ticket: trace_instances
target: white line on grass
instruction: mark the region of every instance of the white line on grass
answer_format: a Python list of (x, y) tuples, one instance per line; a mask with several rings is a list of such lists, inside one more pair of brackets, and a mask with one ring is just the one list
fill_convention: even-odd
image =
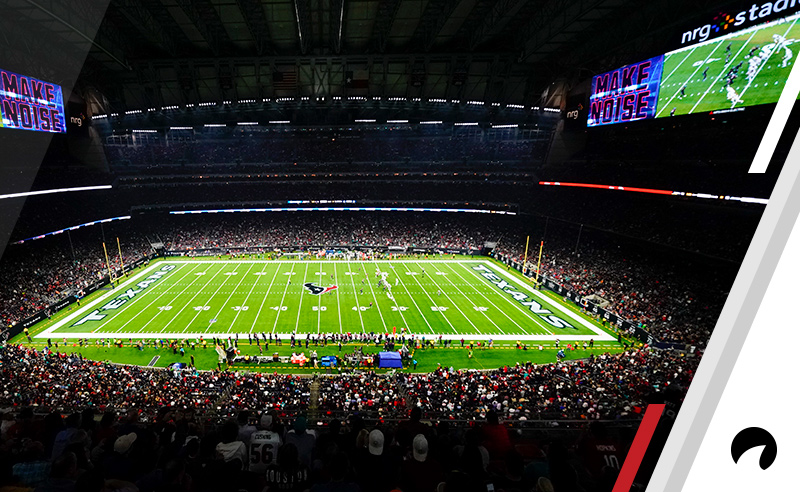
[(276, 267), (276, 271), (273, 277), (263, 298), (257, 314), (250, 329), (250, 333), (252, 333), (263, 308), (263, 306), (269, 294), (273, 284), (280, 270), (280, 266), (279, 263)]
[[(752, 80), (750, 80), (743, 90), (739, 96), (740, 100), (741, 98), (749, 88), (754, 80), (755, 80), (766, 65), (769, 60), (776, 51), (778, 46), (776, 45), (771, 52), (769, 57), (762, 64), (759, 68)], [(789, 33), (792, 28), (797, 22), (796, 18), (785, 32), (783, 36), (784, 38)], [(735, 107), (735, 102), (733, 102), (731, 108)]]
[[(523, 326), (518, 323), (512, 318), (501, 308), (500, 308), (485, 295), (476, 288), (477, 293), (483, 297), (489, 304), (496, 308), (498, 312), (502, 314), (525, 333), (528, 333)], [(469, 281), (460, 275), (458, 273), (451, 265), (447, 265), (453, 272), (457, 276), (462, 280), (468, 285), (471, 285)]]
[[(447, 275), (443, 275), (450, 284), (455, 287), (459, 294), (469, 301), (473, 305), (473, 309), (478, 307), (472, 299), (472, 298), (464, 294), (453, 281), (448, 278), (447, 279)], [(501, 335), (506, 333), (486, 314), (486, 312), (475, 309), (477, 311), (485, 317), (496, 329), (500, 331)], [(434, 266), (437, 272), (441, 272), (438, 267)]]
[[(318, 304), (317, 308), (318, 316), (318, 334), (320, 333), (321, 327), (321, 303), (322, 295), (318, 295)], [(318, 273), (319, 273), (320, 284), (322, 284), (323, 270), (322, 272), (323, 265), (324, 264), (320, 263), (320, 269)]]
[[(597, 341), (615, 340), (612, 336), (560, 304), (543, 294), (513, 275), (508, 274), (497, 268), (490, 262), (486, 260), (485, 265), (492, 267), (497, 274), (504, 276), (524, 289), (540, 299), (546, 302), (548, 306), (554, 308), (565, 316), (570, 318), (594, 333)], [(573, 338), (577, 335), (569, 335), (569, 338)], [(581, 338), (575, 338), (577, 341)]]
[[(137, 312), (121, 326), (115, 331), (118, 333), (126, 326), (129, 324), (159, 299), (168, 293), (170, 287), (168, 284), (167, 290), (156, 297), (141, 310)], [(125, 307), (117, 313), (114, 314), (116, 315), (103, 323), (94, 330), (96, 332), (98, 331), (111, 321), (117, 318), (118, 315), (125, 311), (129, 306), (147, 296), (143, 295), (138, 298), (134, 298), (131, 302), (126, 303)], [(172, 285), (176, 284), (188, 275), (192, 273), (197, 266), (182, 276), (174, 283)], [(183, 267), (182, 264), (179, 269)]]
[(276, 319), (273, 328), (272, 333), (276, 333), (275, 332), (280, 314), (282, 311), (283, 304), (286, 294), (288, 291), (289, 285), (291, 285), (291, 279), (294, 273), (293, 271), (296, 262), (291, 262), (292, 266), (290, 270), (285, 288), (279, 306), (278, 306)]
[[(207, 286), (225, 269), (224, 265), (220, 270), (210, 277), (208, 281), (192, 296), (170, 320), (162, 329), (161, 332), (162, 334), (166, 329), (192, 302), (196, 297), (202, 293), (206, 286)], [(234, 267), (238, 269), (238, 264)], [(221, 285), (224, 285), (224, 280), (223, 282)], [(182, 294), (178, 294), (177, 298), (179, 296)], [(193, 282), (188, 285), (192, 285)]]
[[(189, 284), (170, 301), (169, 301), (168, 305), (174, 304), (176, 300), (178, 300), (182, 294), (188, 290), (201, 276), (197, 276), (197, 278), (193, 279)], [(194, 299), (207, 284), (213, 280), (224, 268), (224, 266), (214, 274), (210, 276), (209, 280), (201, 288), (192, 298), (189, 302)], [(164, 311), (159, 311), (159, 313), (156, 313), (139, 331), (140, 334), (151, 323)], [(175, 316), (177, 316), (188, 305), (188, 301), (179, 309)]]
[[(503, 299), (514, 306), (537, 325), (549, 333), (555, 334), (547, 328), (544, 324), (526, 310), (523, 306), (504, 295), (498, 295)], [(498, 294), (506, 294), (502, 290), (498, 289), (486, 279), (476, 272), (462, 265), (466, 270), (470, 272), (484, 283), (492, 287), (494, 292), (498, 292)], [(494, 270), (492, 270), (493, 274)]]
[(339, 320), (340, 329), (340, 333), (343, 333), (343, 328), (341, 318), (340, 292), (338, 281), (337, 266), (335, 262), (332, 266), (333, 266), (334, 274), (334, 282), (337, 287), (336, 291), (337, 303), (337, 312)]
[[(410, 328), (404, 316), (403, 312), (398, 304), (394, 294), (391, 294), (391, 299), (394, 303), (398, 313), (399, 313), (403, 321), (404, 326), (406, 329), (410, 329)], [(376, 269), (378, 267), (378, 263), (373, 259), (373, 261), (376, 265)], [(396, 271), (394, 275), (397, 275)]]
[[(416, 275), (411, 275), (417, 283), (422, 291), (429, 299), (434, 306), (438, 307), (438, 303), (437, 303), (432, 299), (427, 291), (416, 278)], [(450, 325), (452, 330), (456, 333), (458, 333), (454, 326), (447, 317), (444, 311), (436, 311), (441, 314), (445, 321)], [(410, 270), (405, 264), (406, 270), (410, 272)], [(417, 263), (419, 262), (414, 262)], [(415, 304), (416, 306), (416, 301)]]
[[(399, 274), (395, 268), (395, 274), (396, 274), (400, 284), (405, 290), (406, 295), (410, 298), (412, 302), (415, 306), (432, 333), (435, 333), (435, 330), (434, 330), (422, 311), (417, 304), (413, 296), (406, 286)], [(407, 325), (407, 329), (410, 331), (413, 328)]]
[[(371, 291), (375, 302), (375, 306), (377, 307), (379, 314), (380, 317), (385, 331), (388, 328), (384, 318), (383, 318), (381, 310), (376, 297), (375, 292), (372, 286), (370, 281), (366, 282), (368, 283), (370, 287), (370, 291)], [(366, 271), (365, 274), (366, 276)]]
[(675, 67), (674, 68), (666, 78), (662, 78), (662, 83), (666, 83), (669, 79), (688, 58), (694, 53), (697, 48), (697, 47), (691, 49), (684, 59), (682, 59), (680, 63)]
[(698, 65), (698, 67), (690, 74), (688, 78), (684, 83), (680, 85), (679, 89), (675, 91), (675, 92), (660, 111), (656, 115), (657, 118), (669, 105), (672, 101), (678, 94), (681, 88), (688, 84), (692, 78), (708, 60), (721, 45), (723, 43), (718, 43), (715, 47), (704, 59), (702, 64)]
[(697, 107), (701, 102), (706, 95), (714, 88), (714, 86), (720, 78), (725, 72), (725, 68), (733, 64), (733, 63), (740, 54), (747, 46), (750, 41), (757, 31), (754, 31), (737, 52), (731, 59), (730, 63), (725, 65), (718, 75), (712, 82), (696, 103), (688, 113), (691, 114)]
[[(241, 284), (245, 279), (255, 264), (252, 264), (248, 269), (246, 273), (242, 276), (240, 280), (237, 284), (232, 290), (230, 294), (223, 304), (219, 311), (212, 319), (217, 319), (222, 313), (228, 302), (229, 302), (233, 295), (237, 293), (237, 290)], [(231, 325), (226, 332), (230, 333), (234, 324), (232, 322)], [(244, 303), (240, 306), (239, 314), (241, 312), (241, 308)], [(253, 288), (257, 282), (257, 280), (253, 283)], [(212, 297), (209, 301), (213, 300), (213, 294)], [(188, 325), (184, 332), (188, 329)], [(200, 311), (196, 314), (199, 315)]]
[[(472, 321), (460, 308), (457, 303), (453, 302), (453, 301), (449, 296), (439, 285), (431, 275), (431, 280), (440, 292), (445, 295), (445, 296), (454, 306), (458, 311), (458, 312), (462, 314), (469, 324), (471, 324), (476, 331), (480, 333), (481, 331)], [(419, 266), (419, 264), (416, 265)]]
[[(233, 275), (227, 275), (223, 281), (218, 287), (208, 300), (203, 303), (203, 307), (209, 304), (220, 290)], [(198, 309), (196, 313), (187, 325), (188, 326), (181, 332), (185, 332), (191, 325), (194, 321), (203, 311)], [(223, 304), (223, 308), (221, 308), (217, 314), (211, 319), (216, 319), (222, 311), (225, 304)], [(235, 292), (235, 288), (225, 302), (226, 303)], [(237, 264), (233, 271), (236, 272), (240, 264)], [(244, 279), (245, 275), (239, 283)], [(207, 327), (206, 331), (209, 329)], [(252, 268), (252, 265), (249, 267)]]
[[(302, 309), (302, 302), (305, 295), (305, 288), (303, 287), (300, 294), (300, 302), (298, 308), (298, 312), (294, 331), (293, 333), (297, 334), (299, 329), (299, 320), (301, 313)], [(307, 275), (308, 269), (309, 264), (307, 262), (302, 285), (301, 283), (301, 288), (306, 282)]]
[[(260, 280), (263, 275), (257, 275), (258, 278), (256, 279), (247, 295), (242, 303), (241, 307), (237, 312), (232, 322), (231, 323), (231, 327), (233, 327), (236, 321), (243, 310), (243, 308), (247, 305), (247, 301), (252, 293), (259, 280)], [(260, 272), (262, 274), (266, 268), (267, 263), (265, 263)]]
[(363, 317), (361, 313), (360, 306), (358, 299), (359, 294), (355, 291), (357, 291), (356, 285), (353, 278), (354, 276), (352, 270), (350, 266), (350, 259), (347, 262), (348, 267), (348, 271), (352, 274), (350, 276), (354, 289), (354, 295), (356, 302), (356, 306), (362, 327), (362, 332), (365, 333), (365, 326), (363, 321)]

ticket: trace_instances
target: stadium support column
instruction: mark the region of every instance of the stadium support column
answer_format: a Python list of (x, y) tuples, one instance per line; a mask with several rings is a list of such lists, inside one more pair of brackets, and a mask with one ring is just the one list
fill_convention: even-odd
[(530, 236), (527, 236), (526, 242), (526, 246), (523, 260), (522, 265), (522, 270), (523, 276), (526, 276), (526, 269), (528, 250)]

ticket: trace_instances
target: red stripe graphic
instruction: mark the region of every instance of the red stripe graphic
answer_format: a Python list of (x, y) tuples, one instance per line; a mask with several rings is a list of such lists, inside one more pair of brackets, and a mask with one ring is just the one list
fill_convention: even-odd
[(628, 453), (612, 492), (629, 492), (646, 450), (651, 440), (661, 415), (665, 406), (664, 404), (652, 404), (648, 406), (632, 445)]

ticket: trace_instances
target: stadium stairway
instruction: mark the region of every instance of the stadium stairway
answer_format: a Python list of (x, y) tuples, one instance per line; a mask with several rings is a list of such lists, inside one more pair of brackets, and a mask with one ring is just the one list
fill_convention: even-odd
[(319, 388), (319, 383), (318, 378), (314, 377), (311, 383), (310, 388), (309, 400), (308, 417), (308, 421), (313, 422), (318, 422), (320, 417), (319, 406), (320, 395)]

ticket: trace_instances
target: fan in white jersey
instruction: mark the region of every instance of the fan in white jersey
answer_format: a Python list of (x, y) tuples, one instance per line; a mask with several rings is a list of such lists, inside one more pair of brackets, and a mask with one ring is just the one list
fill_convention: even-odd
[(264, 475), (268, 466), (274, 462), (277, 455), (278, 450), (282, 444), (281, 437), (275, 432), (271, 430), (273, 419), (272, 415), (263, 414), (260, 421), (259, 429), (251, 435), (248, 448), (249, 460), (249, 471)]

